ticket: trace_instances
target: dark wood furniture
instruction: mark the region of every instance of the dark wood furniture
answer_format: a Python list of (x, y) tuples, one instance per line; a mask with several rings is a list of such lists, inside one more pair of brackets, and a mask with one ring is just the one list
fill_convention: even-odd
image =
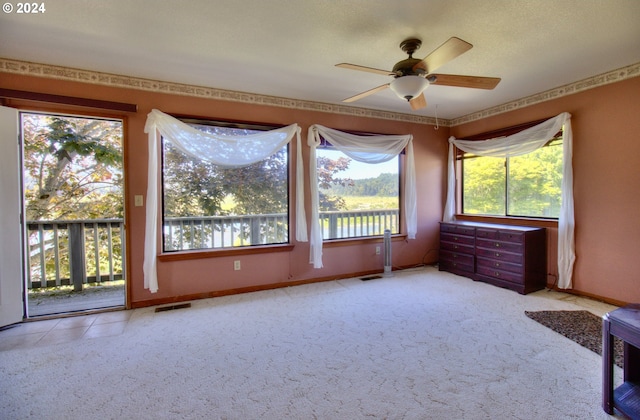
[(475, 270), (475, 227), (457, 223), (440, 223), (440, 246), (439, 269), (468, 277), (473, 277)]
[(462, 221), (458, 222), (440, 222), (440, 248), (439, 269), (516, 291), (523, 295), (546, 287), (546, 232), (545, 228), (506, 225)]
[[(628, 418), (640, 419), (640, 304), (631, 304), (610, 312), (603, 317), (603, 410), (612, 415), (615, 407)], [(624, 344), (623, 377), (623, 383), (614, 390), (613, 385), (613, 336), (620, 338)]]

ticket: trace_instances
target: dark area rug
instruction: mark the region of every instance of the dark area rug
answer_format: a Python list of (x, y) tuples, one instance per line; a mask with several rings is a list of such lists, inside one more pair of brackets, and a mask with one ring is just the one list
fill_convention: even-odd
[[(525, 311), (526, 316), (596, 353), (602, 356), (602, 318), (587, 311), (581, 310), (576, 311)], [(621, 340), (614, 336), (614, 358), (615, 362), (619, 367), (623, 367), (623, 344)]]

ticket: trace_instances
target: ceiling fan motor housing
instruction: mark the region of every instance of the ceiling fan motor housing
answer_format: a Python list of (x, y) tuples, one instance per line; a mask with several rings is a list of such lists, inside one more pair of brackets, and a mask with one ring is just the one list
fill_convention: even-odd
[(414, 70), (414, 66), (422, 61), (422, 60), (410, 57), (395, 64), (392, 71), (395, 75), (394, 77), (399, 77), (411, 75), (424, 76), (426, 72), (422, 69), (418, 69)]
[(423, 76), (426, 72), (421, 68), (414, 70), (414, 66), (423, 60), (413, 58), (412, 54), (419, 49), (422, 43), (421, 40), (414, 38), (410, 38), (400, 42), (400, 48), (410, 56), (406, 59), (402, 60), (395, 64), (392, 71), (395, 75), (395, 78), (410, 75), (414, 75)]

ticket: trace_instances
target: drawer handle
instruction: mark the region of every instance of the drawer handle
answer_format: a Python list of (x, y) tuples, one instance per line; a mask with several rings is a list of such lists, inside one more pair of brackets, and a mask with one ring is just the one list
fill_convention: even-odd
[(500, 244), (499, 243), (495, 243), (496, 248), (497, 247), (500, 247)]
[(454, 236), (454, 240), (457, 241), (460, 239), (456, 236)]
[(496, 254), (495, 252), (495, 256), (497, 257), (500, 257), (501, 254), (497, 252)]
[(500, 276), (500, 273), (499, 272), (495, 272), (495, 276), (498, 277)]
[(454, 245), (454, 249), (458, 249), (458, 246), (456, 245)]
[(495, 263), (495, 267), (498, 267), (496, 268), (500, 267), (501, 264), (499, 263)]

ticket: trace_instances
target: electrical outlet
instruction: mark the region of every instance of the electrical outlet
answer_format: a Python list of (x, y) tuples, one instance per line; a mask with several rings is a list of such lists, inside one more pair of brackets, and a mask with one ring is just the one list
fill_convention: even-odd
[(237, 270), (235, 271), (241, 270), (241, 264), (240, 260), (235, 260), (234, 263), (234, 270)]
[(376, 255), (380, 255), (381, 251), (381, 250), (380, 246), (376, 246)]

